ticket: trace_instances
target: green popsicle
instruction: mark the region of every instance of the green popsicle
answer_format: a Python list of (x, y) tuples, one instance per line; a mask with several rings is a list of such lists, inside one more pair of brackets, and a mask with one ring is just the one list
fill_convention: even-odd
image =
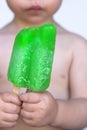
[(8, 80), (12, 82), (13, 84), (19, 88), (26, 88), (32, 91), (39, 92), (39, 91), (43, 91), (49, 87), (51, 74), (52, 69), (53, 59), (55, 47), (56, 33), (56, 29), (54, 25), (52, 24), (46, 24), (41, 26), (35, 27), (33, 27), (21, 30), (17, 35), (15, 39), (12, 53), (8, 69)]

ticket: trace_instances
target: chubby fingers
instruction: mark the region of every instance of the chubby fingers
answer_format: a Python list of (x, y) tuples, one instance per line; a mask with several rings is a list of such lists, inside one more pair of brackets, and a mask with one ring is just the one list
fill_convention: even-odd
[(8, 92), (4, 93), (3, 92), (0, 96), (0, 110), (6, 113), (10, 113), (17, 114), (20, 112), (21, 106), (21, 101), (18, 96), (12, 93)]
[(20, 112), (21, 108), (21, 107), (14, 104), (8, 103), (4, 104), (6, 105), (3, 104), (2, 106), (3, 112), (7, 113), (18, 114)]
[(41, 98), (40, 93), (37, 93), (31, 92), (29, 93), (21, 94), (20, 96), (20, 100), (24, 102), (33, 103), (37, 103), (41, 101)]
[(1, 112), (0, 113), (0, 126), (6, 128), (15, 126), (19, 117), (18, 114), (12, 114)]
[(2, 100), (5, 102), (12, 103), (17, 105), (21, 105), (21, 101), (19, 97), (17, 97), (19, 96), (15, 94), (10, 92), (8, 92), (3, 94), (2, 95)]
[(19, 117), (18, 114), (12, 114), (1, 112), (1, 116), (3, 121), (12, 122), (13, 122), (17, 121)]

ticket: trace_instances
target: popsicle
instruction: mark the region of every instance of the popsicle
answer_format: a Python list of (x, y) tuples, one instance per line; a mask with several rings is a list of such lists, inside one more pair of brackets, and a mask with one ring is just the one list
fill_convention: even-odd
[(17, 34), (15, 39), (14, 44), (10, 61), (8, 69), (8, 75), (7, 73), (8, 79), (8, 80), (14, 84), (17, 88), (16, 89), (22, 88), (26, 88), (30, 90), (31, 91), (38, 92), (43, 91), (49, 87), (51, 76), (53, 60), (55, 47), (56, 35), (56, 27), (52, 24), (48, 23), (50, 24), (45, 24), (41, 26), (35, 27), (37, 26), (23, 29)]

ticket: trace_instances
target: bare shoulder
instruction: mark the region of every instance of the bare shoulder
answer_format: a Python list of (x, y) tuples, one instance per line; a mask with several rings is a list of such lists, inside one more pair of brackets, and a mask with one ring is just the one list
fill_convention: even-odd
[(9, 43), (13, 40), (14, 40), (15, 37), (17, 33), (17, 28), (16, 30), (12, 22), (6, 25), (6, 26), (1, 29), (0, 30), (0, 38), (1, 36), (0, 40), (1, 42), (0, 43)]
[(8, 25), (7, 25), (4, 27), (0, 29), (0, 34), (2, 35), (6, 35), (12, 33), (11, 29), (12, 31), (11, 26), (9, 23)]
[(4, 41), (7, 36), (8, 33), (6, 32), (8, 32), (6, 28), (2, 28), (1, 30), (0, 28), (0, 45), (1, 45), (3, 41)]
[(64, 35), (63, 33), (64, 37), (63, 35), (65, 42), (66, 40), (65, 44), (66, 48), (70, 48), (68, 49), (72, 52), (72, 56), (73, 62), (71, 63), (75, 63), (78, 64), (79, 62), (79, 64), (83, 63), (85, 67), (85, 69), (87, 69), (86, 65), (87, 67), (87, 40), (81, 36), (77, 34), (70, 32), (66, 32)]
[(70, 48), (72, 51), (74, 56), (78, 56), (79, 55), (80, 56), (81, 54), (81, 57), (85, 55), (86, 57), (87, 53), (87, 40), (81, 36), (77, 34), (69, 32), (68, 31), (65, 35), (66, 38), (65, 39), (67, 38), (68, 42), (67, 41), (67, 46), (70, 46)]
[(10, 39), (13, 35), (14, 37), (14, 32), (13, 34), (9, 25), (8, 25), (6, 26), (1, 29), (0, 30), (0, 45), (4, 43), (7, 43), (8, 39)]
[[(15, 33), (13, 33), (10, 31), (10, 27), (8, 26), (5, 27), (1, 29), (0, 30), (0, 54), (2, 51), (2, 53), (6, 51), (10, 49), (13, 44), (15, 37)], [(5, 51), (3, 51), (4, 49)]]
[(69, 49), (73, 51), (74, 53), (75, 51), (78, 52), (81, 50), (79, 49), (84, 50), (85, 49), (86, 51), (87, 47), (87, 40), (81, 36), (77, 34), (71, 32), (61, 27), (59, 27), (58, 30), (57, 37), (57, 41), (60, 40), (61, 40), (61, 43), (62, 47), (66, 47), (64, 48)]
[(80, 47), (82, 49), (87, 46), (87, 40), (86, 39), (79, 35), (74, 33), (69, 32), (66, 34), (69, 40), (70, 40), (70, 44), (72, 45), (73, 49), (79, 51)]
[(6, 35), (13, 35), (17, 34), (19, 30), (18, 29), (14, 23), (13, 21), (11, 22), (5, 26), (1, 29), (0, 30), (0, 34), (5, 36)]

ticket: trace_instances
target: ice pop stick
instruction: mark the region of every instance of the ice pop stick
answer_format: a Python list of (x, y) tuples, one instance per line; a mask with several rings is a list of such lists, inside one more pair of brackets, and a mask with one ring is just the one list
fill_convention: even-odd
[(12, 92), (18, 95), (24, 93), (26, 93), (27, 89), (28, 88), (21, 88), (14, 86), (13, 87), (13, 88)]
[(19, 88), (15, 86), (14, 86), (12, 91), (14, 91), (12, 92), (18, 95), (20, 92), (20, 88)]

